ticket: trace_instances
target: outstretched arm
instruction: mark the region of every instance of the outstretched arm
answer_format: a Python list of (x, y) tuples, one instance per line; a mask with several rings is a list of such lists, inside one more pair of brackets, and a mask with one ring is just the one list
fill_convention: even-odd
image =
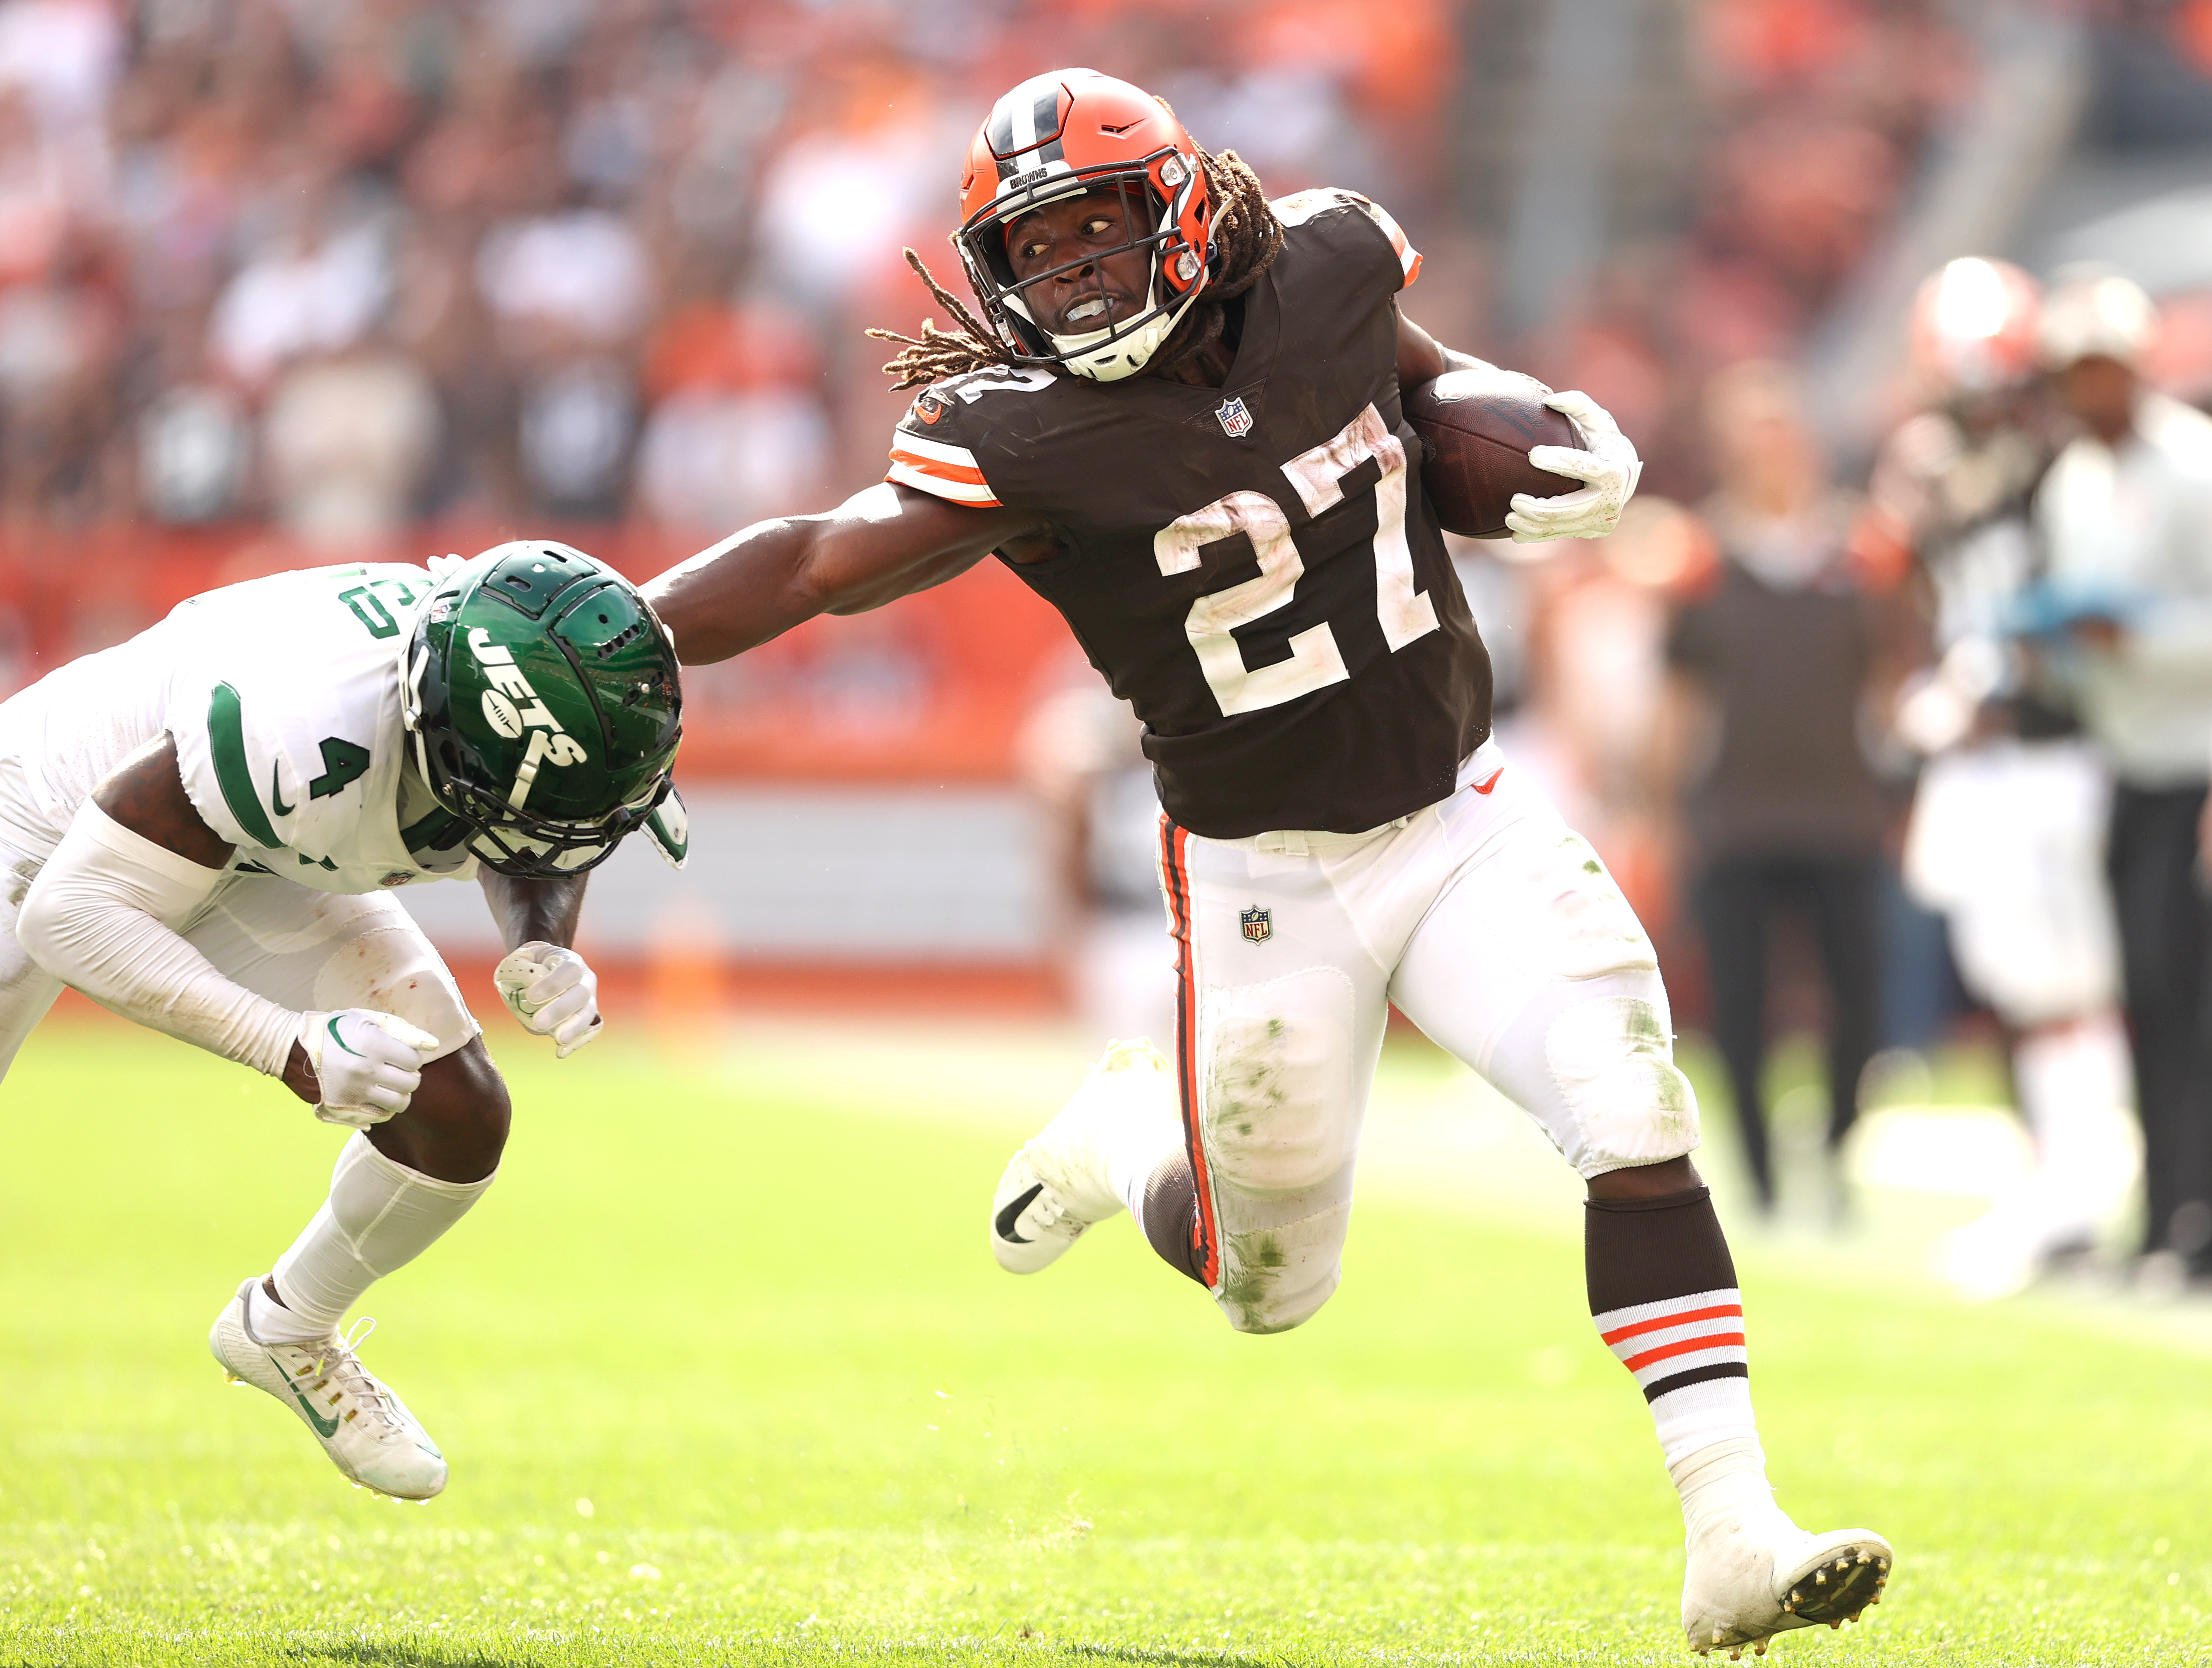
[(818, 613), (860, 613), (951, 579), (999, 546), (1019, 543), (1044, 531), (1034, 514), (1002, 508), (980, 509), (955, 505), (902, 485), (884, 482), (868, 488), (827, 514), (763, 521), (740, 531), (648, 582), (644, 593), (673, 636), (681, 662), (691, 665), (725, 659), (764, 642)]

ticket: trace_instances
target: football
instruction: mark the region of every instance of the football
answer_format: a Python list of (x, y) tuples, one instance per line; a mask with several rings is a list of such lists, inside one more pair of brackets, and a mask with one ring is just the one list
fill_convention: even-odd
[(1547, 498), (1577, 490), (1585, 483), (1537, 468), (1528, 459), (1529, 450), (1542, 444), (1580, 448), (1581, 439), (1566, 416), (1542, 403), (1550, 390), (1532, 377), (1494, 367), (1449, 371), (1406, 391), (1402, 405), (1407, 418), (1424, 443), (1423, 484), (1446, 531), (1481, 539), (1504, 536), (1512, 498), (1520, 492)]

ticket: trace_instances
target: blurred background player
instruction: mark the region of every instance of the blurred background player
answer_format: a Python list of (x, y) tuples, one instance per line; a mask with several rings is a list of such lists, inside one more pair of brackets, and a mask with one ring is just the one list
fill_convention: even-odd
[(2143, 385), (2142, 368), (2158, 326), (2155, 306), (2136, 284), (2112, 272), (2092, 270), (2060, 275), (2045, 301), (2039, 332), (2039, 354), (2073, 430), (2035, 494), (2034, 524), (2048, 569), (2028, 610), (2044, 631), (2047, 653), (2114, 780), (2106, 851), (2144, 1150), (2144, 1247), (2154, 1281), (2212, 1276), (2212, 1016), (2206, 1012), (2212, 919), (2200, 858), (2200, 831), (2212, 767), (2212, 417)]
[(1085, 664), (1071, 668), (1068, 681), (1041, 701), (1024, 727), (1018, 743), (1023, 777), (1051, 814), (1054, 851), (1068, 917), (1060, 933), (1073, 1008), (1087, 1034), (1102, 1038), (1167, 1037), (1175, 1023), (1174, 956), (1158, 876), (1159, 804), (1152, 765), (1142, 749), (1143, 726), (1127, 705), (1106, 688)]
[(1666, 658), (1674, 674), (1666, 753), (1675, 761), (1695, 872), (1689, 889), (1705, 946), (1714, 1032), (1728, 1071), (1745, 1154), (1762, 1210), (1776, 1203), (1765, 1092), (1771, 938), (1785, 915), (1809, 925), (1826, 985), (1827, 1102), (1821, 1214), (1832, 1222), (1843, 1203), (1835, 1154), (1857, 1113), (1861, 1080), (1878, 1042), (1879, 870), (1887, 807), (1861, 739), (1865, 714), (1897, 673), (1893, 576), (1869, 561), (1856, 500), (1832, 485), (1793, 371), (1776, 362), (1750, 361), (1719, 374), (1708, 390), (1705, 412), (1720, 486), (1700, 510), (1714, 558), (1677, 608), (1667, 636)]
[(206, 593), (125, 644), (65, 665), (0, 706), (0, 853), (12, 882), (0, 914), (0, 1071), (68, 984), (125, 1016), (283, 1081), (325, 1121), (356, 1131), (340, 1152), (327, 1201), (268, 1273), (246, 1278), (217, 1317), (209, 1344), (230, 1379), (265, 1391), (301, 1418), (347, 1478), (396, 1498), (429, 1499), (446, 1486), (447, 1463), (418, 1422), (355, 1353), (368, 1324), (337, 1328), (373, 1282), (412, 1261), (459, 1221), (492, 1185), (508, 1128), (508, 1095), (444, 960), (392, 895), (396, 888), (445, 878), (479, 880), (509, 949), (494, 974), (501, 1000), (565, 1056), (599, 1034), (595, 977), (572, 945), (588, 871), (661, 806), (678, 738), (679, 701), (672, 651), (633, 586), (579, 551), (531, 543), (425, 569), (394, 564), (297, 571)]
[[(1203, 151), (1163, 101), (1126, 81), (1072, 69), (1031, 76), (997, 100), (975, 136), (960, 182), (957, 246), (981, 317), (914, 263), (958, 329), (903, 337), (889, 372), (920, 393), (893, 433), (889, 477), (830, 513), (746, 527), (647, 586), (688, 662), (723, 659), (823, 611), (857, 612), (942, 582), (995, 553), (1064, 616), (1109, 686), (1136, 709), (1160, 792), (1159, 875), (1179, 954), (1175, 1061), (1145, 1043), (1112, 1046), (1072, 1099), (1006, 1165), (991, 1208), (991, 1248), (1004, 1268), (1032, 1274), (1126, 1206), (1168, 1266), (1205, 1287), (1239, 1331), (1279, 1333), (1310, 1319), (1337, 1289), (1364, 1113), (1391, 1005), (1525, 1109), (1586, 1182), (1586, 1277), (1595, 1324), (1647, 1399), (1686, 1525), (1681, 1625), (1700, 1651), (1858, 1616), (1887, 1580), (1889, 1545), (1865, 1529), (1808, 1534), (1774, 1505), (1749, 1396), (1741, 1299), (1717, 1215), (1692, 1164), (1698, 1124), (1651, 944), (1597, 856), (1508, 761), (1491, 734), (1491, 670), (1410, 454), (1401, 390), (1479, 361), (1442, 347), (1399, 310), (1422, 260), (1388, 213), (1356, 192), (1320, 188), (1270, 202), (1242, 161)], [(1515, 496), (1506, 525), (1523, 541), (1606, 535), (1620, 518), (1641, 465), (1609, 415), (1579, 392), (1549, 396), (1583, 446), (1533, 449), (1532, 463), (1587, 485), (1553, 497)]]
[(2119, 998), (2118, 947), (2102, 863), (2110, 777), (2038, 658), (2014, 640), (2022, 604), (2044, 567), (2030, 522), (2031, 500), (2063, 438), (2038, 374), (2039, 287), (2010, 264), (1966, 257), (1933, 274), (1917, 292), (1912, 320), (1915, 366), (1931, 403), (1892, 435), (1876, 464), (1871, 492), (1878, 513), (1911, 551), (1932, 662), (1901, 690), (1895, 724), (1900, 741), (1923, 759), (1904, 853), (1904, 878), (1917, 899), (1946, 916), (1950, 949), (1966, 990), (1996, 1013), (2007, 1039), (2015, 1097), (2035, 1146), (2032, 1174), (1944, 1248), (1943, 1271), (1964, 1294), (1989, 1298), (2018, 1289), (2055, 1258), (2094, 1248), (2133, 1181), (2132, 1148), (2123, 1124), (2132, 1095)]

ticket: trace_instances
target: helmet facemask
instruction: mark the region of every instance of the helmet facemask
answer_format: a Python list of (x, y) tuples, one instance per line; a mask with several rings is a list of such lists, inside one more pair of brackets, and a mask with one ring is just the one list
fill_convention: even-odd
[[(1145, 367), (1206, 285), (1209, 264), (1184, 240), (1182, 226), (1200, 178), (1195, 162), (1169, 146), (1129, 165), (1078, 171), (1063, 163), (1049, 164), (1023, 185), (1004, 192), (963, 225), (956, 240), (973, 288), (1016, 363), (1058, 366), (1097, 382), (1123, 379)], [(1009, 233), (1021, 218), (1042, 207), (1073, 197), (1109, 193), (1118, 197), (1130, 234), (1124, 242), (1024, 277), (1015, 276), (1008, 246)], [(1147, 259), (1146, 287), (1139, 310), (1132, 317), (1094, 331), (1066, 334), (1048, 331), (1029, 296), (1068, 273), (1133, 250), (1144, 250)]]

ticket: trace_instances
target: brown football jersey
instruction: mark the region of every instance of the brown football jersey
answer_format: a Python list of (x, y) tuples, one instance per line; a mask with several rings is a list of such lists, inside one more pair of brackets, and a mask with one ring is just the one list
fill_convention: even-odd
[(1400, 414), (1395, 298), (1419, 263), (1389, 216), (1354, 192), (1321, 189), (1276, 203), (1286, 241), (1245, 301), (1242, 333), (1224, 386), (1212, 390), (1141, 375), (1109, 384), (1029, 369), (980, 372), (933, 385), (897, 425), (889, 479), (959, 503), (1034, 510), (1065, 548), (1046, 561), (1011, 564), (1024, 581), (1060, 611), (1098, 670), (1144, 721), (1163, 804), (1174, 821), (1203, 836), (1228, 839), (1279, 829), (1364, 831), (1449, 796), (1458, 765), (1490, 731), (1491, 669), (1419, 479), (1420, 444)]

